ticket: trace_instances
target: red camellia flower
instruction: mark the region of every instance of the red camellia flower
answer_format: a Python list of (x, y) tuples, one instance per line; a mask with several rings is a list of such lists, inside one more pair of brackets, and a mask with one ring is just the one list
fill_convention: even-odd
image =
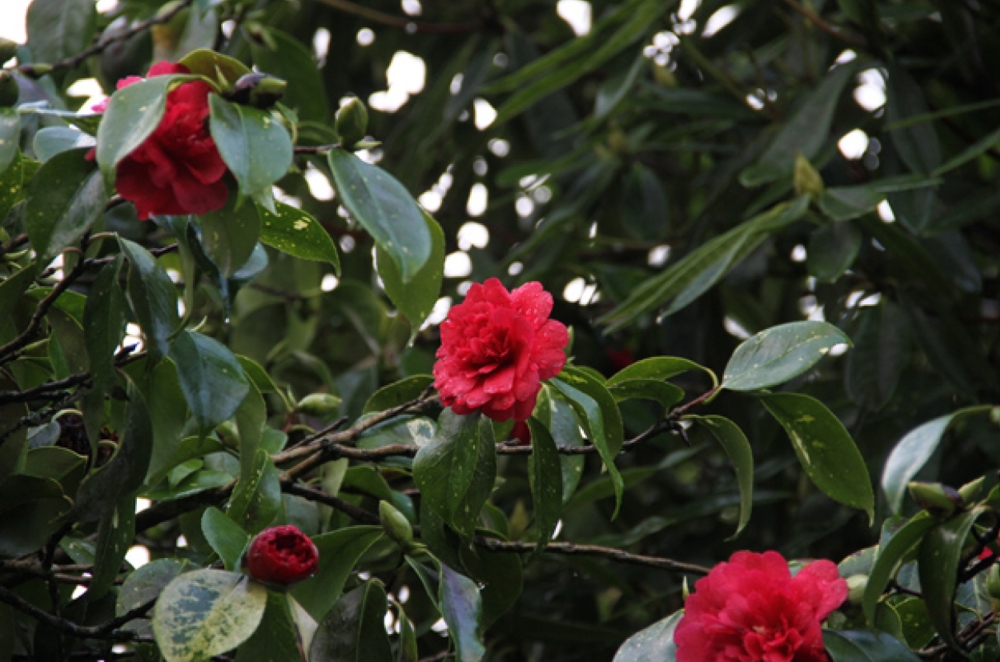
[(438, 360), (434, 366), (435, 384), (443, 404), (462, 416), (477, 410), (496, 421), (514, 420), (523, 421), (531, 415), (543, 380), (553, 377), (560, 372), (565, 362), (563, 350), (569, 339), (567, 328), (558, 321), (548, 319), (554, 300), (538, 282), (530, 282), (510, 292), (494, 277), (481, 284), (473, 284), (464, 302), (451, 308), (447, 319), (441, 326), (441, 345), (436, 354)]
[[(168, 94), (164, 115), (159, 125), (145, 141), (117, 165), (116, 187), (122, 197), (134, 203), (140, 219), (145, 220), (152, 215), (202, 214), (220, 209), (227, 202), (228, 190), (223, 178), (227, 169), (209, 132), (207, 124), (209, 114), (208, 95), (213, 89), (204, 81), (191, 81), (182, 84)], [(151, 66), (148, 77), (191, 73), (185, 65), (161, 62)], [(117, 88), (122, 89), (143, 79), (132, 76), (118, 82)], [(101, 112), (106, 108), (97, 105), (94, 110)]]
[(317, 570), (319, 559), (319, 553), (312, 540), (293, 525), (286, 525), (266, 529), (252, 540), (244, 559), (244, 564), (251, 577), (262, 582), (285, 586), (295, 583), (307, 578)]
[(828, 662), (828, 657), (823, 644), (820, 623), (847, 598), (847, 582), (839, 577), (836, 565), (826, 560), (812, 562), (792, 577), (785, 559), (776, 551), (762, 553), (736, 552), (728, 562), (720, 563), (705, 577), (695, 583), (695, 592), (686, 600), (685, 613), (674, 632), (677, 662)]

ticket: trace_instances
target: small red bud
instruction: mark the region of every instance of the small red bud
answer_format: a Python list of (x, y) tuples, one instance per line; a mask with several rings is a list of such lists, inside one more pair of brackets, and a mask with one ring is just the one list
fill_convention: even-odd
[(252, 540), (244, 560), (244, 565), (248, 573), (253, 579), (266, 583), (287, 586), (305, 579), (316, 572), (319, 562), (319, 552), (311, 539), (293, 525), (286, 525), (266, 529)]

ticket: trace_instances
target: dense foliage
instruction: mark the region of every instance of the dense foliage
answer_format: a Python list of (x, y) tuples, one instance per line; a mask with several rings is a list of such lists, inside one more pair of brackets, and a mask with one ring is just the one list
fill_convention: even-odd
[[(98, 659), (383, 661), (768, 660), (998, 660), (1000, 408), (1000, 158), (1000, 6), (991, 0), (602, 1), (117, 0), (33, 0), (27, 16), (27, 44), (0, 43), (0, 654), (0, 660)], [(97, 104), (78, 95), (91, 78), (110, 98)]]

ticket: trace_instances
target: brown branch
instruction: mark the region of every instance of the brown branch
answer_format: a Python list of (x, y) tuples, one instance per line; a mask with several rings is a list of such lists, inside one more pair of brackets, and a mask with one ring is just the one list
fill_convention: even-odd
[(137, 24), (126, 31), (106, 36), (87, 49), (75, 55), (50, 64), (46, 62), (43, 70), (40, 66), (36, 71), (36, 64), (26, 64), (18, 67), (18, 71), (27, 76), (37, 77), (58, 70), (75, 68), (91, 56), (99, 54), (114, 43), (126, 40), (158, 24), (166, 23), (183, 10), (191, 5), (194, 0), (181, 0), (178, 4), (166, 11)]
[(307, 487), (298, 483), (291, 483), (281, 486), (284, 492), (302, 497), (308, 500), (328, 506), (347, 515), (360, 523), (375, 525), (380, 524), (379, 516), (340, 498), (312, 488)]
[(144, 615), (153, 607), (155, 600), (146, 603), (118, 617), (96, 626), (82, 626), (70, 621), (51, 614), (29, 602), (16, 593), (5, 587), (0, 586), (0, 601), (46, 624), (61, 633), (78, 638), (91, 639), (105, 639), (113, 641), (152, 641), (152, 638), (144, 637), (133, 631), (118, 629), (123, 625)]
[(429, 23), (387, 13), (347, 0), (317, 0), (321, 3), (335, 9), (385, 25), (411, 31), (423, 33), (467, 33), (474, 32), (482, 28), (486, 23), (482, 20), (471, 21), (462, 23), (448, 24)]
[(785, 0), (786, 4), (824, 32), (842, 41), (847, 44), (856, 48), (864, 48), (868, 46), (867, 41), (849, 32), (843, 30), (829, 23), (811, 9), (803, 5), (796, 0)]

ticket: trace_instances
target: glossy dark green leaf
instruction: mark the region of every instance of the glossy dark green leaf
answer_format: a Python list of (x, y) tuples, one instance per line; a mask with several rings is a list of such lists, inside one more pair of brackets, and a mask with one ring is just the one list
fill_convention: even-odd
[(779, 204), (771, 210), (749, 220), (705, 243), (659, 274), (638, 286), (626, 300), (599, 319), (598, 323), (607, 326), (609, 331), (623, 328), (640, 316), (666, 305), (661, 316), (668, 316), (682, 309), (707, 291), (752, 252), (772, 233), (799, 219), (805, 213), (809, 203), (809, 196), (801, 196), (793, 202)]
[(184, 329), (175, 337), (171, 351), (171, 359), (177, 364), (181, 387), (191, 412), (202, 431), (207, 432), (232, 416), (249, 392), (249, 383), (240, 363), (228, 348), (210, 337)]
[(796, 156), (800, 152), (806, 159), (812, 159), (829, 139), (830, 128), (841, 93), (854, 78), (857, 66), (853, 63), (843, 63), (829, 70), (817, 88), (806, 95), (802, 104), (794, 114), (782, 125), (769, 146), (754, 165), (743, 170), (740, 174), (740, 181), (746, 186), (754, 186), (772, 181), (790, 173)]
[(521, 556), (502, 552), (491, 552), (479, 547), (461, 547), (459, 555), (462, 565), (470, 577), (479, 585), (482, 604), (482, 615), (480, 621), (480, 632), (485, 632), (513, 608), (523, 594), (523, 565)]
[(414, 479), (421, 492), (422, 500), (460, 534), (467, 539), (472, 538), (481, 508), (492, 491), (496, 477), (496, 457), (493, 430), (490, 420), (478, 415), (459, 416), (446, 409), (439, 418), (438, 433), (433, 442), (420, 448), (413, 462)]
[(180, 324), (177, 308), (177, 293), (174, 285), (164, 269), (148, 251), (141, 246), (120, 236), (118, 241), (130, 265), (128, 279), (128, 300), (143, 332), (146, 349), (150, 357), (149, 368), (153, 366), (170, 353), (171, 337)]
[(904, 643), (887, 633), (875, 630), (823, 630), (823, 640), (832, 662), (918, 662), (921, 658), (912, 652)]
[(424, 214), (406, 188), (390, 174), (376, 166), (367, 164), (349, 152), (337, 149), (329, 152), (329, 161), (339, 199), (354, 219), (366, 229), (381, 250), (390, 256), (399, 268), (402, 283), (408, 283), (414, 279), (431, 257), (434, 239)]
[(231, 499), (227, 515), (231, 519), (249, 534), (255, 535), (271, 524), (280, 511), (282, 504), (281, 486), (277, 470), (268, 453), (263, 449), (259, 449), (255, 456), (255, 471), (249, 479), (241, 479), (237, 484)]
[(607, 383), (609, 387), (630, 380), (665, 380), (682, 373), (694, 370), (704, 371), (711, 377), (714, 385), (717, 381), (713, 372), (707, 368), (687, 359), (676, 357), (659, 356), (642, 359), (635, 362), (608, 378)]
[(629, 637), (619, 649), (612, 662), (676, 662), (676, 646), (673, 639), (675, 630), (683, 615), (681, 610)]
[[(911, 171), (927, 175), (936, 170), (941, 164), (941, 151), (937, 136), (932, 122), (924, 122), (896, 129), (890, 133), (892, 144), (899, 156)], [(889, 123), (895, 123), (911, 116), (926, 114), (929, 109), (922, 90), (909, 73), (897, 63), (893, 62), (887, 65), (886, 118)]]
[(6, 219), (12, 208), (25, 197), (25, 189), (22, 185), (25, 179), (31, 180), (33, 170), (39, 167), (38, 163), (19, 154), (6, 169), (0, 175), (0, 221)]
[(944, 642), (954, 649), (963, 649), (956, 637), (956, 616), (953, 602), (964, 548), (974, 524), (979, 517), (990, 511), (989, 507), (981, 505), (968, 511), (962, 512), (930, 529), (922, 539), (918, 552), (918, 565), (921, 589), (931, 622)]
[(377, 270), (382, 280), (386, 294), (396, 307), (406, 318), (410, 325), (410, 340), (413, 341), (439, 298), (444, 271), (445, 247), (445, 239), (444, 234), (437, 222), (425, 212), (424, 216), (431, 239), (431, 252), (425, 264), (406, 282), (396, 262), (389, 253), (380, 247), (377, 248), (376, 258)]
[(250, 539), (250, 535), (219, 509), (213, 506), (206, 509), (202, 515), (201, 522), (201, 528), (205, 538), (222, 561), (226, 570), (234, 571), (239, 569), (240, 558)]
[(768, 410), (785, 429), (801, 464), (807, 475), (820, 490), (836, 501), (852, 507), (862, 509), (873, 519), (874, 515), (874, 496), (866, 464), (852, 438), (837, 417), (819, 401), (807, 395), (792, 393), (777, 393), (761, 398)]
[(257, 207), (261, 222), (260, 231), (260, 242), (296, 257), (314, 261), (327, 262), (333, 266), (337, 274), (341, 273), (339, 257), (335, 244), (326, 229), (312, 216), (302, 210), (280, 202), (275, 202), (275, 214), (261, 206)]
[(63, 152), (75, 149), (88, 149), (97, 145), (94, 137), (82, 131), (69, 127), (45, 127), (36, 132), (33, 139), (33, 149), (37, 158), (42, 162), (48, 161), (51, 157)]
[(87, 0), (35, 0), (28, 7), (26, 22), (28, 45), (36, 62), (53, 63), (75, 55), (88, 47), (95, 32), (97, 15), (94, 3)]
[(0, 108), (0, 173), (5, 172), (10, 165), (18, 156), (18, 150), (20, 130), (20, 120), (17, 111), (12, 108)]
[(740, 513), (736, 530), (730, 540), (739, 535), (750, 519), (753, 495), (753, 475), (754, 465), (752, 447), (742, 431), (732, 420), (719, 416), (704, 416), (690, 417), (715, 438), (725, 451), (733, 465), (740, 495)]
[(635, 379), (622, 381), (609, 386), (609, 391), (617, 402), (632, 399), (644, 399), (658, 402), (665, 410), (669, 410), (672, 406), (680, 402), (684, 397), (684, 390), (670, 383), (647, 379)]
[(481, 611), (482, 607), (479, 588), (474, 581), (454, 571), (446, 565), (441, 564), (440, 582), (439, 586), (441, 611), (456, 651), (456, 659), (460, 662), (480, 662), (484, 657), (486, 652), (480, 632)]
[(312, 642), (309, 659), (327, 662), (393, 662), (390, 644), (384, 623), (387, 610), (387, 596), (383, 586), (377, 579), (365, 583), (341, 597), (320, 624)]
[(111, 588), (118, 576), (126, 555), (135, 538), (135, 508), (136, 500), (134, 495), (128, 495), (120, 498), (114, 509), (103, 518), (99, 524), (94, 565), (87, 595), (89, 601), (95, 601), (104, 595)]
[(256, 386), (250, 384), (247, 394), (236, 410), (233, 417), (239, 436), (238, 445), (239, 449), (240, 479), (252, 480), (257, 471), (257, 452), (260, 447), (267, 421), (267, 407)]
[(96, 158), (106, 181), (113, 183), (117, 164), (143, 143), (159, 125), (165, 109), (167, 93), (173, 86), (194, 78), (190, 76), (157, 76), (135, 83), (116, 91), (111, 97), (100, 124), (97, 136)]
[(201, 569), (175, 577), (160, 594), (153, 612), (153, 629), (160, 652), (166, 662), (193, 662), (207, 659), (230, 650), (250, 638), (260, 623), (268, 601), (268, 590), (242, 574), (210, 569)]
[(886, 495), (889, 507), (896, 515), (901, 513), (907, 485), (924, 466), (937, 449), (945, 432), (956, 416), (956, 412), (933, 419), (910, 431), (896, 443), (888, 457), (883, 471), (881, 484)]
[(261, 223), (255, 205), (246, 203), (240, 204), (239, 196), (230, 195), (225, 206), (221, 209), (201, 215), (198, 219), (199, 236), (201, 247), (217, 268), (220, 274), (227, 278), (231, 277), (245, 265), (253, 252), (261, 232)]
[(879, 599), (896, 572), (900, 562), (923, 538), (937, 522), (924, 511), (914, 517), (901, 528), (885, 543), (881, 545), (867, 582), (863, 598), (863, 607), (869, 624), (875, 624), (876, 610)]
[(726, 389), (738, 391), (755, 391), (784, 383), (805, 372), (822, 359), (833, 346), (841, 343), (852, 344), (850, 339), (843, 331), (825, 322), (810, 321), (788, 323), (769, 328), (753, 336), (739, 345), (725, 368), (721, 386)]
[[(118, 592), (115, 608), (115, 616), (121, 616), (156, 599), (167, 585), (180, 574), (183, 567), (183, 562), (173, 559), (156, 559), (137, 568), (126, 576)], [(125, 626), (144, 635), (152, 635), (151, 625), (146, 621), (134, 621)]]
[[(557, 445), (574, 446), (583, 446), (585, 442), (573, 409), (569, 402), (553, 387), (544, 384), (536, 405), (534, 416), (548, 428)], [(560, 454), (563, 487), (562, 500), (564, 504), (573, 496), (582, 477), (585, 459), (583, 455), (572, 455)]]
[(853, 187), (834, 187), (825, 190), (819, 201), (819, 209), (831, 220), (837, 222), (850, 220), (875, 211), (878, 205), (885, 199), (885, 195), (868, 186), (855, 186)]
[(624, 486), (615, 462), (623, 442), (623, 429), (621, 415), (614, 399), (604, 386), (585, 373), (565, 370), (558, 377), (549, 382), (564, 395), (574, 410), (591, 443), (596, 447), (607, 470), (614, 487), (616, 502), (614, 517), (620, 507)]
[(859, 251), (863, 238), (861, 233), (852, 223), (833, 223), (822, 226), (814, 231), (810, 237), (807, 252), (807, 263), (810, 275), (822, 282), (835, 282), (848, 269), (853, 265)]
[[(0, 447), (0, 485), (8, 476), (23, 471), (26, 456), (27, 428), (21, 424), (22, 417), (29, 415), (29, 407), (23, 402), (14, 402), (0, 405), (0, 439), (4, 439)], [(6, 372), (0, 371), (0, 390), (19, 390), (19, 386)]]
[(529, 483), (531, 488), (534, 517), (538, 537), (536, 550), (541, 551), (548, 543), (559, 521), (562, 511), (562, 470), (555, 442), (548, 428), (535, 418), (528, 418), (528, 423), (531, 434), (532, 453), (529, 459)]
[(292, 142), (287, 130), (267, 111), (228, 102), (213, 94), (209, 98), (211, 113), (209, 127), (220, 154), (239, 184), (240, 193), (251, 198), (269, 210), (275, 211), (271, 185), (287, 173), (292, 161)]
[(373, 544), (384, 536), (381, 526), (350, 526), (320, 535), (312, 538), (320, 554), (320, 563), (315, 575), (296, 585), (291, 593), (301, 605), (317, 620), (322, 620), (340, 597), (345, 583), (356, 565), (358, 560)]
[(268, 29), (268, 41), (249, 40), (254, 63), (260, 71), (279, 77), (289, 83), (282, 99), (283, 104), (293, 109), (301, 120), (307, 121), (324, 122), (328, 119), (329, 111), (323, 80), (311, 51), (301, 42), (282, 30)]
[(126, 321), (126, 307), (125, 296), (119, 283), (119, 277), (124, 257), (120, 254), (100, 269), (92, 284), (84, 312), (84, 322), (83, 326), (90, 369), (93, 375), (93, 388), (103, 394), (108, 388), (114, 378), (114, 355), (124, 333)]
[(16, 474), (0, 484), (0, 550), (0, 558), (17, 558), (41, 550), (54, 532), (60, 528), (60, 519), (68, 513), (72, 504), (55, 480)]
[(83, 150), (73, 150), (57, 155), (45, 163), (27, 185), (25, 215), (25, 225), (39, 264), (47, 264), (64, 249), (73, 245), (88, 231), (101, 216), (108, 199), (101, 176), (92, 162), (85, 159)]
[(211, 50), (203, 48), (191, 51), (178, 60), (178, 63), (188, 67), (192, 74), (197, 74), (203, 76), (220, 84), (224, 82), (228, 85), (234, 83), (241, 77), (252, 72), (249, 68), (239, 60)]
[(381, 388), (372, 395), (365, 404), (364, 414), (387, 410), (404, 404), (419, 397), (434, 381), (434, 377), (430, 375), (414, 375)]
[(318, 626), (315, 620), (298, 605), (291, 596), (281, 592), (269, 591), (267, 604), (261, 623), (251, 637), (238, 648), (235, 662), (273, 662), (278, 660), (290, 662), (307, 662), (310, 645)]
[(910, 337), (908, 320), (896, 304), (887, 300), (878, 306), (859, 309), (861, 324), (856, 334), (854, 350), (848, 353), (844, 378), (848, 396), (856, 403), (872, 410), (880, 410), (892, 397), (900, 377), (910, 358)]

